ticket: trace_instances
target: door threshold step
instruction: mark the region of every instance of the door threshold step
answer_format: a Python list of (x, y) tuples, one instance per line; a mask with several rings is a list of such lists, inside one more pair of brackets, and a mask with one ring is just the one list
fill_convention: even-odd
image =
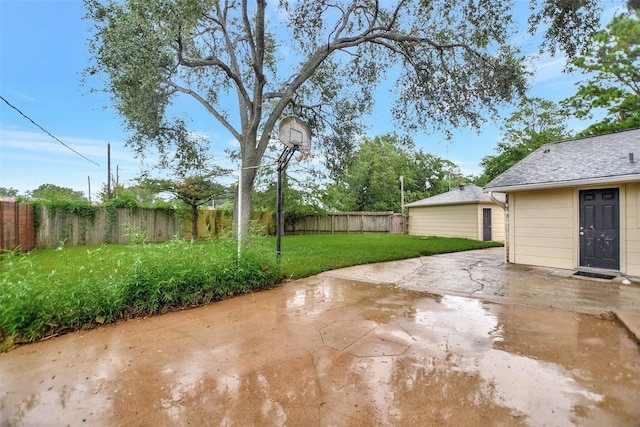
[(617, 276), (611, 275), (598, 273), (585, 271), (578, 271), (573, 274), (575, 276), (580, 276), (584, 277), (600, 279), (607, 280), (611, 280), (615, 278)]

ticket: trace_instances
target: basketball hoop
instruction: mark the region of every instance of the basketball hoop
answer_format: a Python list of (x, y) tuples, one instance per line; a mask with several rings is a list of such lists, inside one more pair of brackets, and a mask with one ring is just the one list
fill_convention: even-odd
[(280, 262), (281, 252), (281, 236), (282, 232), (281, 228), (282, 208), (282, 173), (295, 152), (299, 150), (300, 154), (296, 159), (298, 162), (306, 158), (310, 155), (311, 143), (311, 134), (309, 128), (300, 118), (293, 116), (286, 116), (281, 121), (279, 127), (278, 138), (285, 146), (283, 151), (278, 160), (277, 172), (278, 172), (277, 188), (276, 231), (276, 251), (278, 263)]
[(278, 139), (290, 149), (296, 151), (302, 152), (305, 157), (310, 153), (311, 143), (311, 134), (308, 127), (300, 118), (293, 116), (287, 116), (281, 120), (279, 127)]

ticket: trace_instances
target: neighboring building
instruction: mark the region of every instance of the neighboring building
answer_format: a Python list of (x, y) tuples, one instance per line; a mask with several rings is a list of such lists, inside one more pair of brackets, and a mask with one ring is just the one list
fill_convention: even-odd
[[(474, 185), (459, 186), (460, 187), (445, 193), (404, 205), (408, 210), (408, 233), (412, 235), (429, 236), (460, 237), (479, 240), (504, 242), (505, 234), (504, 211), (501, 205), (491, 200), (489, 196), (483, 192), (482, 188)], [(501, 195), (503, 201), (505, 196)]]
[(558, 268), (618, 272), (627, 275), (640, 276), (640, 164), (640, 128), (616, 133), (571, 140), (544, 145), (486, 185), (485, 191), (508, 193), (507, 225), (508, 229), (507, 258), (509, 262)]

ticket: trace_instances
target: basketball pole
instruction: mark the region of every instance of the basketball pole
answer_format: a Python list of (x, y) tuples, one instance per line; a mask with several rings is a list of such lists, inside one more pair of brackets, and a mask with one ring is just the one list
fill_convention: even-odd
[(241, 224), (242, 208), (242, 162), (240, 161), (238, 173), (238, 188), (237, 195), (238, 193), (237, 211), (237, 225), (236, 223), (237, 231), (237, 248), (238, 266), (240, 265), (241, 255), (242, 228)]
[(276, 221), (276, 248), (277, 262), (280, 263), (281, 257), (281, 238), (282, 232), (281, 228), (282, 208), (282, 174), (289, 162), (291, 158), (299, 146), (295, 144), (293, 148), (286, 146), (279, 158), (277, 163), (278, 165), (277, 170), (278, 174), (277, 179), (277, 198)]
[[(281, 236), (282, 232), (281, 228), (282, 206), (282, 173), (286, 167), (293, 155), (298, 149), (302, 150), (303, 154), (310, 152), (311, 137), (307, 125), (298, 118), (294, 116), (286, 116), (280, 123), (278, 138), (286, 147), (280, 156), (277, 162), (270, 165), (277, 165), (278, 176), (277, 181), (276, 239), (277, 245), (276, 251), (277, 257), (277, 262), (280, 263), (281, 253)], [(242, 174), (244, 169), (256, 169), (266, 165), (250, 166), (242, 167), (241, 161), (238, 170), (238, 188), (237, 195), (238, 199), (237, 206), (238, 211), (237, 218), (237, 245), (238, 267), (240, 264), (241, 257), (242, 235), (241, 219), (242, 211)]]

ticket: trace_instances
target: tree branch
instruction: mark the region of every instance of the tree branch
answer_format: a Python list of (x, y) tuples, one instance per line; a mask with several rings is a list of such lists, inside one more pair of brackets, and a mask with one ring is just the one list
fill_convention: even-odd
[(204, 106), (223, 126), (239, 141), (241, 140), (241, 135), (222, 114), (207, 101), (207, 100), (197, 93), (189, 88), (183, 87), (176, 84), (172, 82), (168, 82), (169, 85), (174, 88), (175, 92), (180, 92), (190, 96), (197, 100), (200, 104)]
[(229, 67), (233, 73), (237, 78), (233, 80), (235, 84), (238, 98), (240, 120), (242, 129), (246, 129), (248, 124), (249, 119), (247, 115), (247, 109), (243, 108), (243, 105), (252, 105), (252, 102), (245, 88), (236, 54), (234, 43), (231, 41), (231, 37), (227, 28), (227, 11), (231, 8), (236, 6), (232, 3), (231, 5), (225, 4), (224, 10), (220, 8), (220, 1), (215, 6), (216, 8), (219, 22), (225, 43), (225, 50), (229, 57)]
[(247, 92), (244, 89), (242, 80), (239, 75), (226, 64), (216, 57), (211, 56), (204, 58), (197, 58), (185, 57), (183, 47), (181, 36), (180, 35), (176, 41), (177, 45), (177, 50), (178, 64), (190, 68), (210, 67), (208, 66), (216, 67), (222, 70), (228, 78), (235, 82), (236, 86), (247, 102), (251, 102)]
[(266, 1), (262, 0), (257, 0), (255, 40), (250, 36), (252, 36), (250, 23), (248, 18), (246, 0), (243, 0), (243, 18), (245, 22), (245, 30), (250, 38), (251, 54), (251, 66), (255, 73), (254, 90), (254, 100), (260, 100), (260, 102), (255, 102), (252, 106), (252, 115), (250, 125), (252, 129), (258, 129), (262, 117), (262, 93), (266, 84), (266, 78), (263, 71), (266, 45), (265, 44), (265, 17)]

